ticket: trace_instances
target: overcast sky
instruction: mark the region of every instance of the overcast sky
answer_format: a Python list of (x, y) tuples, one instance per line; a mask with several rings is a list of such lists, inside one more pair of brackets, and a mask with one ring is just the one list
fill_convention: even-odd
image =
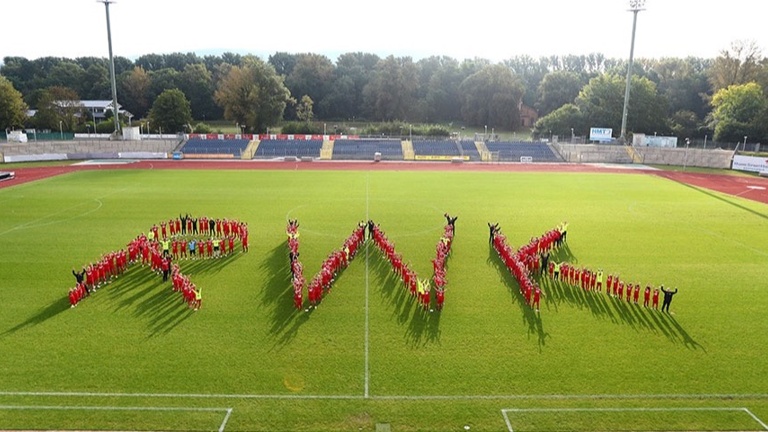
[[(340, 53), (355, 51), (420, 58), (432, 55), (446, 55), (460, 60), (477, 57), (498, 61), (520, 55), (538, 56), (601, 53), (610, 58), (625, 58), (629, 55), (632, 21), (628, 0), (476, 0), (460, 2), (424, 0), (391, 0), (384, 2), (337, 0), (250, 1), (242, 0), (117, 0), (110, 8), (114, 54), (134, 59), (142, 54), (179, 52), (218, 53), (225, 51), (256, 54), (265, 59), (277, 51), (293, 53), (310, 52), (328, 55), (334, 62)], [(695, 56), (713, 58), (737, 40), (755, 41), (764, 54), (768, 56), (768, 30), (764, 27), (768, 14), (768, 0), (647, 0), (645, 8), (638, 16), (635, 56), (647, 58)], [(95, 0), (2, 0), (3, 19), (0, 25), (0, 57), (20, 56), (32, 59), (44, 56), (74, 57), (87, 56), (108, 57), (105, 6)]]

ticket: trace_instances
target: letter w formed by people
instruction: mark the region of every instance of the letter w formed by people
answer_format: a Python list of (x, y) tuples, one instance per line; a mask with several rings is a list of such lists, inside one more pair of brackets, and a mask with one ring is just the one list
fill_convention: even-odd
[(294, 305), (298, 311), (304, 309), (304, 295), (305, 285), (309, 304), (307, 310), (316, 307), (330, 291), (333, 284), (357, 254), (366, 239), (366, 228), (368, 232), (368, 239), (387, 259), (396, 275), (400, 278), (404, 286), (424, 310), (441, 310), (443, 306), (446, 281), (445, 268), (446, 260), (450, 253), (454, 235), (454, 225), (456, 218), (452, 218), (446, 214), (447, 223), (436, 246), (436, 257), (432, 260), (433, 268), (433, 278), (419, 278), (415, 271), (405, 262), (379, 225), (372, 221), (360, 222), (339, 248), (331, 252), (323, 262), (320, 270), (307, 285), (300, 259), (299, 244), (299, 224), (297, 220), (289, 220), (286, 230), (292, 279)]

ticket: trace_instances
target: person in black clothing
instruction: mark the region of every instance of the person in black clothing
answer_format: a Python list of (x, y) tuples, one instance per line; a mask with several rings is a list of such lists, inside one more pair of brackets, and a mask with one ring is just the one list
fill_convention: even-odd
[(181, 222), (180, 226), (182, 235), (186, 235), (187, 223), (188, 218), (189, 220), (189, 216), (188, 214), (184, 216), (183, 217), (180, 213), (179, 218), (180, 222)]
[[(72, 275), (73, 274), (76, 280), (76, 284), (78, 285), (82, 284), (85, 278), (86, 271), (84, 267), (80, 272), (77, 272), (73, 267), (72, 271)], [(85, 288), (86, 294), (90, 294), (90, 292), (85, 284), (82, 285), (86, 287)]]
[(549, 252), (544, 252), (541, 256), (541, 261), (540, 272), (542, 275), (546, 271), (548, 267), (549, 257)]
[(368, 237), (369, 239), (373, 239), (373, 234), (375, 225), (373, 221), (374, 220), (368, 220), (367, 224), (368, 230)]
[(492, 244), (494, 236), (498, 232), (500, 228), (498, 223), (492, 224), (488, 221), (489, 233), (489, 244)]
[(451, 226), (455, 234), (455, 221), (457, 220), (458, 216), (451, 217), (448, 213), (445, 213), (444, 216), (446, 218), (447, 224)]
[(663, 301), (662, 308), (661, 307), (662, 312), (666, 310), (667, 313), (669, 313), (669, 308), (673, 297), (678, 291), (677, 287), (673, 290), (675, 291), (664, 289), (663, 284), (660, 288), (660, 290), (664, 293), (664, 297)]

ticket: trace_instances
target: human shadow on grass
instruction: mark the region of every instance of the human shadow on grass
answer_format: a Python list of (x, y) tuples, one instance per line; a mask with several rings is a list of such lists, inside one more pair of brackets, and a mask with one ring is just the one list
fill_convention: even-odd
[(505, 286), (516, 301), (522, 314), (522, 323), (527, 327), (528, 335), (536, 337), (540, 353), (546, 344), (546, 340), (551, 336), (544, 329), (543, 322), (540, 314), (527, 304), (523, 295), (520, 291), (520, 285), (504, 264), (493, 246), (489, 245), (489, 256), (487, 261), (495, 267), (499, 276), (499, 282)]
[(151, 337), (161, 332), (168, 332), (183, 320), (170, 321), (168, 317), (176, 317), (174, 311), (178, 310), (184, 313), (191, 312), (182, 299), (181, 295), (172, 291), (172, 286), (170, 280), (163, 283), (161, 275), (153, 272), (147, 267), (133, 266), (111, 283), (99, 289), (96, 294), (104, 291), (104, 295), (113, 305), (115, 312), (131, 308), (133, 309), (133, 314), (136, 318), (147, 320)]
[(439, 325), (441, 313), (431, 306), (431, 312), (420, 307), (417, 300), (410, 292), (399, 277), (393, 271), (390, 263), (374, 246), (369, 245), (369, 269), (373, 274), (375, 279), (381, 282), (379, 292), (391, 308), (391, 316), (399, 325), (407, 325), (405, 332), (406, 340), (414, 346), (440, 342), (440, 329)]
[(291, 279), (290, 263), (288, 255), (288, 249), (285, 243), (279, 243), (266, 254), (261, 265), (262, 269), (267, 276), (266, 282), (261, 297), (261, 305), (270, 311), (271, 317), (271, 324), (269, 332), (275, 342), (275, 349), (286, 345), (295, 338), (300, 327), (309, 320), (311, 314), (303, 311), (297, 311), (293, 304), (293, 295)]
[[(649, 331), (653, 333), (660, 333), (673, 343), (682, 343), (689, 349), (703, 348), (684, 329), (672, 316), (649, 307), (645, 307), (640, 303), (636, 304), (634, 300), (626, 301), (626, 297), (618, 298), (599, 291), (587, 291), (562, 280), (553, 280), (547, 276), (541, 276), (541, 284), (547, 292), (547, 305), (553, 304), (555, 308), (560, 304), (565, 303), (572, 305), (581, 310), (590, 311), (594, 318), (609, 320), (612, 324), (627, 325), (637, 331)], [(639, 301), (642, 302), (642, 293)]]
[(60, 313), (70, 309), (69, 299), (63, 294), (61, 298), (53, 301), (47, 306), (37, 312), (24, 321), (15, 326), (10, 328), (2, 333), (0, 333), (0, 337), (12, 334), (24, 329), (38, 325), (56, 316)]

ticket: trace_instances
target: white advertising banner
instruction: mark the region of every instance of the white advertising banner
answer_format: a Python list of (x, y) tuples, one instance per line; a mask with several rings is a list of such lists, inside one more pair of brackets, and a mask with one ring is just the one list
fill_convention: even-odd
[(590, 130), (590, 135), (589, 140), (592, 141), (604, 142), (608, 142), (612, 141), (612, 128), (603, 128), (591, 127)]
[(732, 169), (735, 170), (755, 172), (768, 172), (768, 158), (760, 157), (742, 156), (737, 155), (733, 157)]

